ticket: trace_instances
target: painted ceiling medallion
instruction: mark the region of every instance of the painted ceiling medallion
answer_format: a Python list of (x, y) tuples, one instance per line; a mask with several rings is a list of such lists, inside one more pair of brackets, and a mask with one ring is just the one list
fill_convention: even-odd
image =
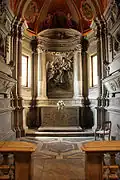
[(38, 15), (38, 7), (36, 2), (35, 1), (31, 1), (28, 6), (24, 14), (24, 18), (26, 19), (27, 23), (34, 23), (37, 15)]
[(83, 17), (87, 20), (92, 21), (94, 17), (94, 10), (92, 6), (92, 3), (91, 5), (89, 0), (84, 0), (86, 1), (82, 1), (81, 4), (81, 10)]

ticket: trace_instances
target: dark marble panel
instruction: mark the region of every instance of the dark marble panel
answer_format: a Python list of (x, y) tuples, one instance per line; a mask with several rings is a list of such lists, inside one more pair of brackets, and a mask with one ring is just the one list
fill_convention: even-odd
[(58, 127), (76, 126), (79, 126), (79, 108), (77, 107), (66, 107), (62, 110), (58, 111), (57, 107), (42, 107), (41, 110), (41, 126)]

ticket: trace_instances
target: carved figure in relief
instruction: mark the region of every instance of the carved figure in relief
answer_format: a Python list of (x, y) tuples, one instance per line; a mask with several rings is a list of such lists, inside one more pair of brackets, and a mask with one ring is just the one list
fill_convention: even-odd
[(115, 91), (116, 91), (116, 85), (114, 81), (113, 81), (109, 83), (112, 90)]
[(66, 57), (62, 57), (61, 59), (57, 57), (56, 57), (54, 61), (50, 62), (48, 62), (47, 67), (47, 77), (48, 83), (51, 88), (55, 86), (58, 86), (64, 89), (64, 88), (68, 88), (69, 86), (69, 81), (71, 74), (73, 70), (73, 64), (72, 66), (73, 60), (74, 59), (70, 59), (68, 58), (67, 60), (67, 55)]
[(25, 18), (28, 23), (34, 23), (35, 19), (38, 14), (38, 7), (36, 2), (35, 1), (31, 1), (28, 6), (25, 12)]
[(92, 20), (94, 16), (94, 14), (93, 10), (91, 6), (87, 1), (83, 1), (82, 4), (82, 12), (84, 17), (88, 20)]

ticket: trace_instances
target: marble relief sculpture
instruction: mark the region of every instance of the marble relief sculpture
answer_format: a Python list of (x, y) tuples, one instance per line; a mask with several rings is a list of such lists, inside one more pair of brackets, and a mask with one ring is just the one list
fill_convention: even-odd
[(49, 61), (48, 59), (47, 66), (47, 84), (48, 92), (53, 91), (54, 91), (54, 89), (58, 90), (60, 94), (61, 93), (63, 92), (61, 91), (68, 91), (72, 88), (71, 79), (72, 81), (73, 69), (73, 55), (72, 57), (70, 53), (67, 54), (63, 56), (62, 57), (59, 53), (58, 55), (54, 57), (55, 58)]

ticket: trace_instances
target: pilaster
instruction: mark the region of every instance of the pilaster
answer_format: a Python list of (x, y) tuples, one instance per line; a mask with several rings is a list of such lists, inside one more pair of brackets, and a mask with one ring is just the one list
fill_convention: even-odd
[(38, 59), (37, 45), (37, 41), (36, 37), (33, 37), (32, 41), (31, 41), (32, 55), (32, 99), (34, 99), (35, 100), (37, 96), (37, 73)]
[(91, 110), (89, 104), (90, 106), (90, 103), (88, 97), (88, 61), (87, 57), (88, 57), (87, 53), (88, 45), (88, 40), (84, 37), (82, 37), (81, 43), (82, 47), (81, 51), (82, 63), (82, 101), (81, 114), (80, 125), (83, 129), (87, 129), (92, 128), (93, 124), (93, 114)]
[[(11, 51), (12, 59), (14, 66), (12, 73), (13, 78), (17, 80), (18, 66), (18, 39), (17, 37), (18, 33), (17, 29), (19, 20), (16, 18), (15, 18), (12, 24), (11, 31), (11, 36), (12, 36), (11, 40), (12, 38), (11, 43), (12, 46)], [(16, 133), (16, 137), (20, 137), (21, 135), (20, 129), (19, 126), (19, 117), (18, 112), (19, 108), (18, 103), (17, 88), (18, 84), (17, 82), (16, 85), (14, 89), (13, 90), (14, 106), (15, 107), (14, 112), (14, 129)]]
[(81, 58), (81, 48), (80, 44), (78, 48), (74, 53), (74, 94), (73, 98), (76, 99), (80, 98), (82, 93), (82, 72), (81, 74), (82, 70), (81, 63), (82, 65)]
[(46, 52), (42, 50), (40, 50), (42, 49), (38, 47), (38, 98), (41, 99), (47, 99), (47, 95), (46, 94), (47, 90), (46, 87), (47, 89), (46, 84)]

